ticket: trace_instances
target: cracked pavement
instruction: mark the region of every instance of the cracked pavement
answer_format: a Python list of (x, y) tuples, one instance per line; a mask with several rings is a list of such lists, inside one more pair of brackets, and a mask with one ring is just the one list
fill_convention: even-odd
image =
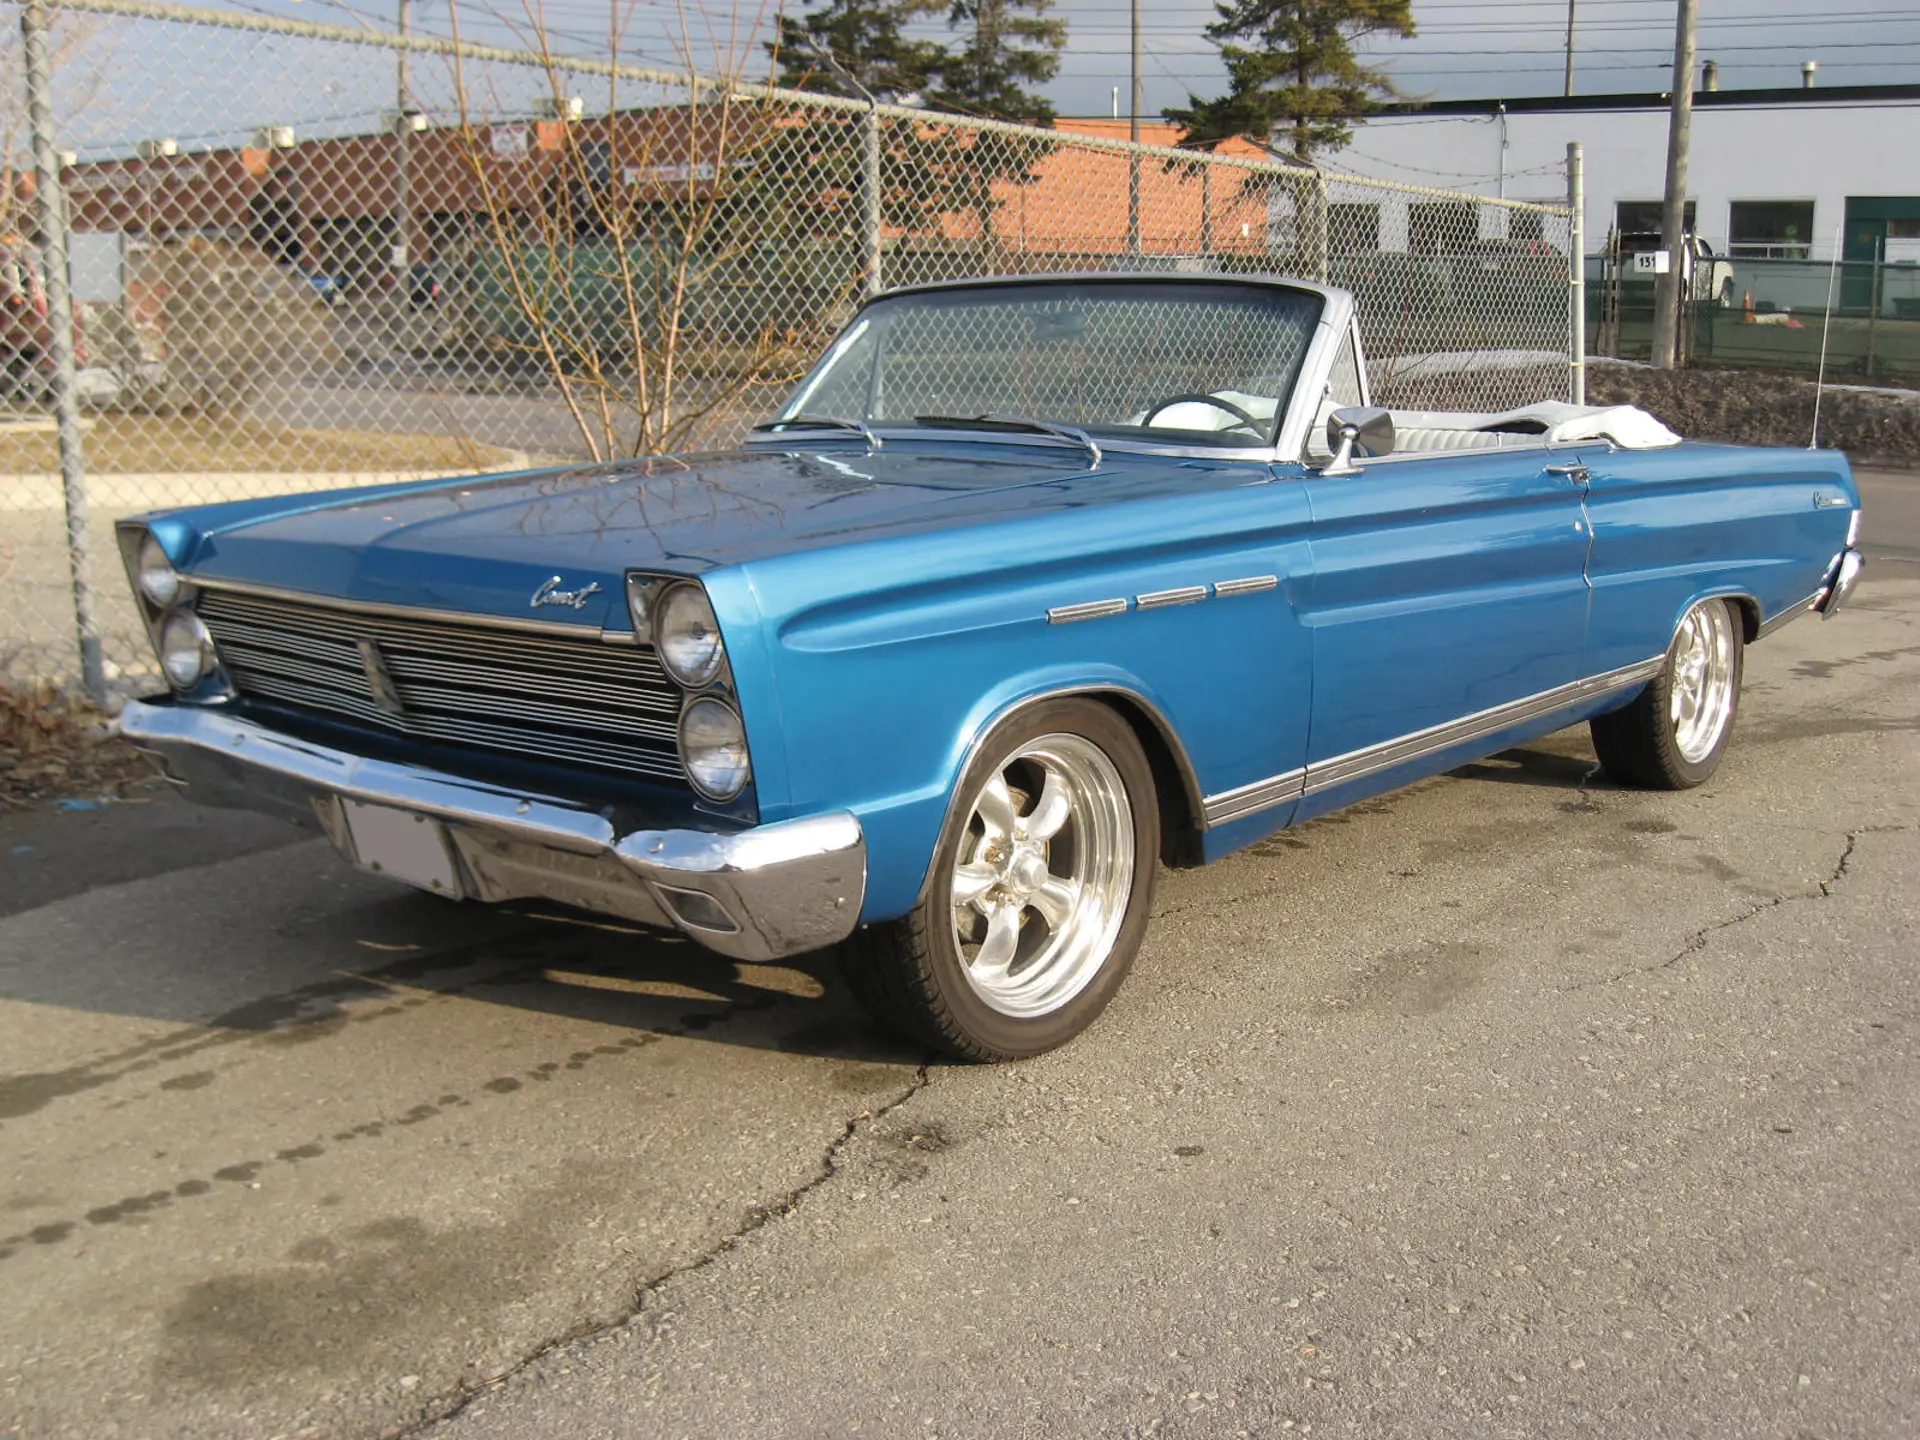
[(0, 1436), (289, 1436), (1196, 1435), (1909, 1434), (1918, 1429), (1920, 1118), (1913, 937), (1920, 878), (1920, 572), (1883, 565), (1842, 620), (1793, 624), (1752, 651), (1736, 741), (1717, 780), (1683, 796), (1619, 791), (1598, 778), (1581, 728), (1283, 834), (1216, 868), (1163, 875), (1148, 947), (1109, 1016), (1068, 1050), (1014, 1067), (935, 1066), (863, 1024), (826, 963), (742, 968), (612, 927), (450, 907), (354, 873), (271, 823), (193, 810), (164, 795), (94, 813), (0, 816), (0, 1276)]

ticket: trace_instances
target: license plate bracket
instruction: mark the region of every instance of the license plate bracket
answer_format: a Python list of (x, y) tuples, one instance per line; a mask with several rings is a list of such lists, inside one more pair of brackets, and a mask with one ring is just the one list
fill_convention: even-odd
[(418, 813), (341, 798), (342, 815), (356, 861), (362, 868), (431, 892), (457, 898), (464, 893), (444, 826), (437, 820)]

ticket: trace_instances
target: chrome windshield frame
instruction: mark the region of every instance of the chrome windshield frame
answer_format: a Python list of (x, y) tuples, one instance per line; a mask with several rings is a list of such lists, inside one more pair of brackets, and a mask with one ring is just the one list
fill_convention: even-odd
[[(1233, 274), (1096, 271), (994, 277), (935, 282), (892, 289), (867, 300), (768, 423), (811, 398), (822, 375), (868, 325), (867, 309), (877, 302), (915, 294), (998, 289), (1074, 282), (1233, 285), (1310, 294), (1321, 299), (1321, 309), (1273, 445), (1211, 445), (1192, 439), (1189, 431), (1177, 441), (1161, 442), (1137, 436), (1096, 436), (1100, 452), (1230, 460), (1269, 465), (1301, 462), (1307, 432), (1320, 406), (1339, 347), (1355, 326), (1355, 301), (1348, 291), (1333, 286), (1279, 276)], [(1024, 445), (1049, 444), (1047, 436), (880, 422), (871, 425), (872, 432), (883, 439), (940, 440)], [(832, 442), (858, 438), (855, 432), (823, 429), (757, 431), (745, 441), (749, 446), (790, 448), (797, 438)]]

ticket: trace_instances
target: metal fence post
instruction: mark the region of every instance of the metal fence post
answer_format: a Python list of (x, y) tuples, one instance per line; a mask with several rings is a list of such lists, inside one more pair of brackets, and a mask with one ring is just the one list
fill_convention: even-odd
[(1570, 302), (1570, 364), (1569, 397), (1572, 404), (1585, 405), (1586, 379), (1586, 284), (1584, 208), (1585, 200), (1583, 144), (1572, 141), (1567, 150), (1568, 200), (1570, 211), (1569, 252)]
[(1326, 175), (1316, 169), (1314, 174), (1313, 205), (1313, 279), (1321, 283), (1328, 283), (1331, 270), (1331, 202)]
[(40, 257), (48, 309), (49, 342), (53, 363), (52, 386), (63, 487), (69, 568), (82, 683), (88, 696), (98, 704), (106, 699), (102, 651), (90, 575), (90, 536), (82, 437), (77, 398), (74, 311), (70, 282), (67, 214), (54, 131), (51, 66), (48, 45), (48, 8), (44, 0), (27, 0), (21, 15), (27, 101), (35, 164)]
[(868, 107), (863, 127), (863, 173), (862, 192), (866, 279), (868, 294), (879, 294), (884, 287), (883, 265), (882, 151), (881, 136), (882, 120), (877, 103)]
[(1201, 208), (1199, 242), (1201, 252), (1211, 259), (1214, 246), (1212, 223), (1212, 166), (1204, 162), (1201, 166)]
[(1881, 239), (1876, 244), (1873, 258), (1869, 294), (1870, 305), (1866, 343), (1866, 374), (1870, 384), (1876, 377), (1877, 361), (1877, 335), (1881, 310), (1883, 305), (1884, 257), (1885, 240)]

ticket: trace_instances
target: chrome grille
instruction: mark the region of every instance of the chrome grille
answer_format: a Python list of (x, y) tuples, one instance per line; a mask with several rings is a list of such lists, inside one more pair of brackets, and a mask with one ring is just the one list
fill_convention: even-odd
[[(325, 604), (207, 590), (197, 604), (237, 693), (416, 739), (432, 740), (685, 783), (674, 735), (682, 696), (649, 649), (609, 646), (592, 631), (575, 639), (448, 621), (365, 614)], [(391, 713), (378, 704), (359, 646), (372, 640), (402, 702), (402, 713)]]

